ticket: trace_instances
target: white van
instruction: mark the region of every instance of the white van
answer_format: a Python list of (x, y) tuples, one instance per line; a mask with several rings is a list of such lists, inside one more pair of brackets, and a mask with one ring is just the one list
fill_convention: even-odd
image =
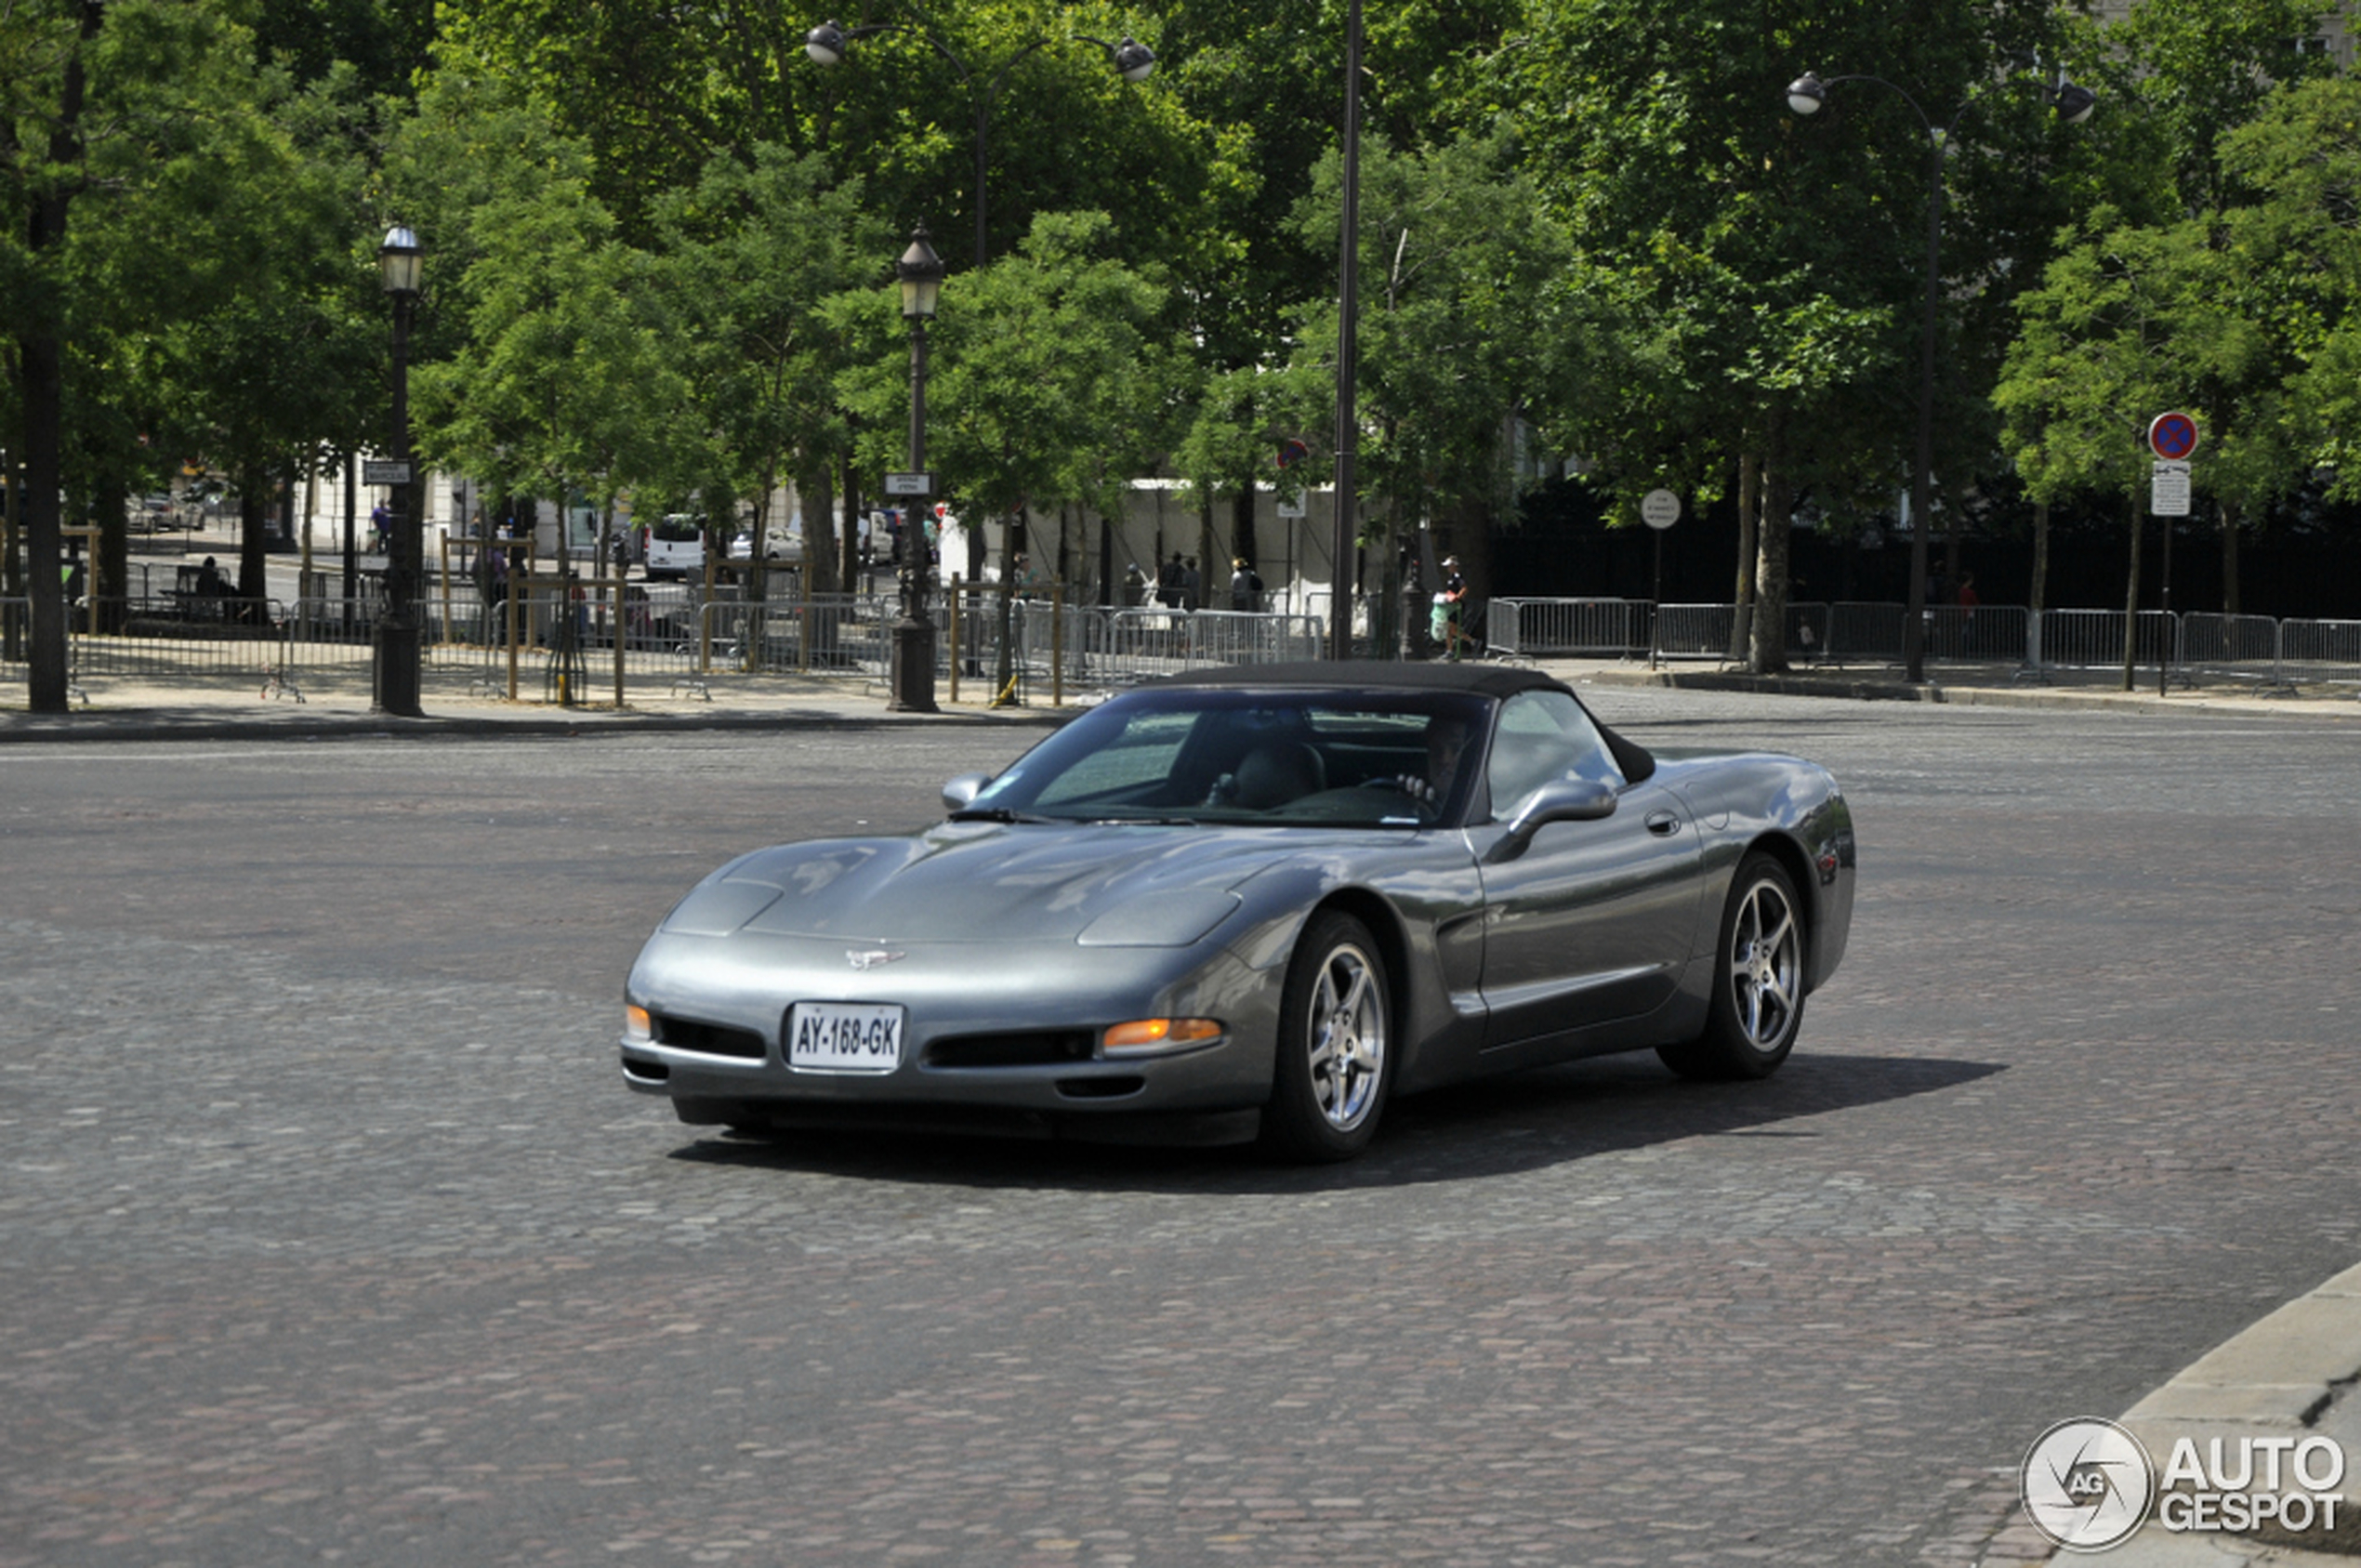
[(652, 580), (681, 580), (703, 574), (705, 564), (704, 534), (697, 518), (685, 514), (667, 514), (650, 526), (645, 546), (645, 575)]

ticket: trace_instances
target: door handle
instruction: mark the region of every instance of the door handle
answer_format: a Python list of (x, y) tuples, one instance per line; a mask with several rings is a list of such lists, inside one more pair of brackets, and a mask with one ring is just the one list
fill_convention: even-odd
[(1682, 819), (1673, 811), (1661, 810), (1651, 813), (1644, 819), (1645, 826), (1650, 833), (1661, 837), (1669, 837), (1678, 832), (1682, 825)]

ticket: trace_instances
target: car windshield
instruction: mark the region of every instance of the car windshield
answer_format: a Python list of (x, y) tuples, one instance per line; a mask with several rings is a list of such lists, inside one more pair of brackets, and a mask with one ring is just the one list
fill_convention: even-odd
[(1131, 692), (1071, 723), (993, 780), (958, 816), (1025, 820), (1139, 822), (1416, 829), (1458, 819), (1480, 772), (1479, 752), (1492, 705), (1487, 699), (1463, 692), (1170, 688)]

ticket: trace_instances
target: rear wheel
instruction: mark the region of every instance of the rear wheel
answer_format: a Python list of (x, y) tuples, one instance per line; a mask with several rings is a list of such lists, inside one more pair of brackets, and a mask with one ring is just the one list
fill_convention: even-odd
[(1772, 1074), (1789, 1054), (1799, 1030), (1803, 1005), (1804, 936), (1798, 898), (1788, 875), (1773, 856), (1756, 850), (1742, 858), (1719, 928), (1709, 1013), (1705, 1030), (1695, 1040), (1660, 1047), (1657, 1054), (1677, 1074), (1693, 1079), (1760, 1079)]
[(1392, 1076), (1390, 995), (1382, 957), (1365, 925), (1335, 910), (1314, 914), (1299, 937), (1283, 990), (1273, 1092), (1262, 1116), (1261, 1140), (1267, 1150), (1305, 1164), (1349, 1159), (1365, 1148), (1376, 1131)]

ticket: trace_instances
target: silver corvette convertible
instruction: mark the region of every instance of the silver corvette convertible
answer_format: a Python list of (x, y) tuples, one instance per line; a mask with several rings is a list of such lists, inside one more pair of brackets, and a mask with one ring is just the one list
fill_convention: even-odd
[(1282, 1158), (1335, 1161), (1365, 1148), (1390, 1097), (1516, 1068), (1649, 1048), (1684, 1077), (1758, 1078), (1774, 1071), (1794, 1046), (1808, 995), (1832, 973), (1846, 945), (1856, 871), (1851, 812), (1834, 780), (1815, 764), (1763, 752), (1657, 757), (1596, 721), (1568, 687), (1537, 671), (1495, 666), (1324, 664), (1222, 671), (1148, 684), (1080, 716), (996, 775), (965, 775), (944, 786), (945, 821), (905, 835), (809, 841), (758, 850), (719, 868), (687, 894), (646, 944), (628, 978), (621, 1068), (632, 1089), (670, 1098), (681, 1120), (752, 1131), (881, 1126), (1173, 1141), (1260, 1141)]

